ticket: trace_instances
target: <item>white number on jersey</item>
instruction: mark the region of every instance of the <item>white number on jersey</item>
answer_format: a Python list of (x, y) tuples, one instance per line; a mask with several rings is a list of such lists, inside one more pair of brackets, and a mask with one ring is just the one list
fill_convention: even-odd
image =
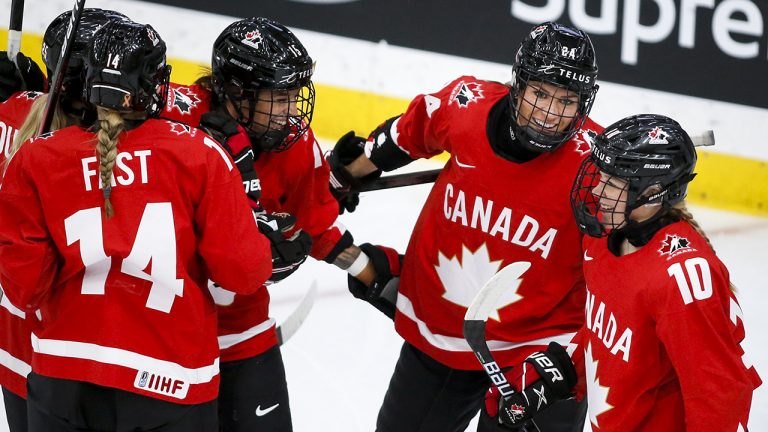
[(668, 268), (668, 274), (674, 277), (678, 285), (682, 297), (685, 304), (690, 304), (694, 299), (699, 300), (703, 300), (711, 297), (713, 292), (710, 268), (707, 261), (703, 258), (697, 257), (685, 260), (685, 270), (681, 263), (676, 263)]
[[(131, 252), (123, 261), (121, 268), (122, 273), (152, 282), (146, 307), (168, 313), (171, 309), (176, 296), (183, 296), (183, 280), (176, 278), (176, 244), (174, 224), (171, 203), (148, 203), (143, 213)], [(76, 212), (65, 220), (65, 228), (68, 246), (80, 241), (80, 253), (85, 269), (81, 293), (92, 295), (104, 295), (106, 280), (112, 264), (112, 257), (107, 256), (104, 250), (104, 241), (102, 227), (101, 208), (91, 208)], [(151, 264), (150, 275), (143, 271)]]

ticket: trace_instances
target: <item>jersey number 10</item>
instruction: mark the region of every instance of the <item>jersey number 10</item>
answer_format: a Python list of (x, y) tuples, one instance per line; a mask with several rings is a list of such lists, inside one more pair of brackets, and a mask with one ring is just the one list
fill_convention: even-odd
[[(128, 256), (123, 259), (120, 271), (125, 274), (152, 282), (151, 288), (145, 307), (168, 313), (171, 309), (176, 296), (182, 297), (183, 291), (183, 279), (176, 279), (177, 261), (174, 222), (171, 203), (148, 203), (143, 213), (132, 249)], [(85, 269), (81, 293), (89, 295), (104, 295), (106, 281), (112, 265), (112, 257), (107, 256), (104, 249), (101, 208), (96, 207), (79, 211), (65, 219), (65, 225), (67, 244), (80, 243), (80, 253)], [(144, 271), (151, 262), (150, 275)]]
[(711, 273), (709, 265), (705, 258), (697, 257), (685, 260), (685, 270), (681, 263), (675, 263), (668, 268), (668, 274), (674, 277), (678, 285), (682, 297), (685, 304), (690, 304), (694, 299), (699, 300), (703, 300), (712, 296), (713, 292)]

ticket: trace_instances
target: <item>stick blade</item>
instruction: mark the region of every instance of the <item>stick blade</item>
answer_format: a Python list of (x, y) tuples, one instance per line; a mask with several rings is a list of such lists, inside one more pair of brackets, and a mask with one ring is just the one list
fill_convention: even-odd
[(467, 311), (465, 315), (465, 321), (478, 320), (486, 322), (491, 312), (496, 308), (497, 302), (503, 292), (518, 281), (521, 277), (531, 266), (531, 262), (514, 262), (503, 268), (487, 281), (476, 295)]
[(295, 310), (277, 327), (276, 331), (279, 343), (279, 345), (282, 345), (295, 334), (307, 317), (315, 302), (318, 291), (318, 285), (317, 281), (314, 281)]

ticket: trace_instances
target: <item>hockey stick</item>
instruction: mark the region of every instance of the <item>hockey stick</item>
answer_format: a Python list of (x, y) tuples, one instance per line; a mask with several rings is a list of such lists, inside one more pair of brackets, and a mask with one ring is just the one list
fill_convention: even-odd
[(318, 287), (317, 281), (314, 281), (297, 307), (276, 329), (279, 345), (282, 345), (295, 334), (307, 317), (313, 306), (316, 298), (317, 297)]
[(12, 0), (11, 7), (11, 13), (9, 27), (7, 52), (8, 58), (16, 63), (16, 55), (20, 52), (23, 20), (24, 0)]
[[(491, 381), (497, 388), (506, 401), (515, 391), (494, 359), (486, 340), (486, 323), (491, 313), (496, 310), (496, 306), (501, 295), (507, 290), (516, 290), (521, 282), (520, 278), (530, 267), (530, 262), (515, 262), (503, 268), (484, 284), (473, 300), (465, 315), (463, 327), (464, 336)], [(533, 431), (539, 431), (538, 427), (531, 419), (530, 424), (534, 427)], [(521, 431), (528, 431), (524, 424)]]
[(415, 172), (381, 177), (369, 183), (362, 186), (360, 191), (364, 192), (401, 187), (434, 182), (438, 176), (442, 169), (434, 169), (425, 171)]
[(67, 29), (66, 37), (63, 44), (58, 63), (55, 70), (49, 91), (46, 103), (44, 116), (38, 131), (38, 136), (47, 132), (50, 127), (61, 90), (62, 85), (65, 72), (68, 66), (72, 45), (76, 36), (85, 3), (85, 0), (76, 0), (72, 12)]
[[(414, 172), (382, 177), (362, 186), (360, 191), (364, 192), (408, 186), (434, 182), (443, 169), (435, 169), (426, 171)], [(711, 146), (715, 144), (714, 138), (714, 134), (712, 130), (707, 130), (697, 134), (690, 135), (690, 136), (695, 147), (706, 146)]]

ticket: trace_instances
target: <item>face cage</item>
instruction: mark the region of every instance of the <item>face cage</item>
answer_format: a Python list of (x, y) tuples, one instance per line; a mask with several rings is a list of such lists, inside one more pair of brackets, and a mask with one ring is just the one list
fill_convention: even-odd
[[(512, 97), (510, 102), (513, 120), (512, 124), (519, 139), (529, 146), (532, 150), (541, 152), (552, 151), (569, 140), (573, 135), (581, 129), (592, 106), (597, 90), (596, 86), (588, 89), (572, 86), (566, 90), (576, 94), (578, 101), (578, 107), (572, 116), (566, 115), (567, 106), (562, 102), (569, 99), (559, 99), (541, 94), (537, 94), (534, 99), (525, 98), (526, 90), (530, 82), (555, 85), (561, 89), (566, 89), (563, 85), (533, 76), (525, 77), (518, 73), (513, 84)], [(538, 112), (544, 112), (545, 121), (559, 120), (569, 119), (569, 126), (564, 130), (559, 132), (538, 123), (534, 119)], [(525, 103), (525, 111), (530, 112), (528, 116), (521, 114)]]
[[(310, 81), (307, 85), (298, 88), (288, 89), (277, 89), (243, 90), (239, 87), (231, 87), (225, 90), (225, 95), (233, 105), (238, 115), (237, 121), (247, 130), (253, 144), (258, 144), (263, 151), (276, 152), (281, 152), (286, 150), (299, 140), (309, 128), (313, 115), (315, 100), (315, 87)], [(291, 98), (291, 92), (297, 92), (296, 96)]]
[[(581, 165), (571, 190), (570, 199), (572, 210), (581, 232), (593, 237), (605, 237), (613, 230), (624, 228), (629, 220), (629, 215), (635, 207), (629, 205), (631, 192), (629, 190), (630, 183), (623, 179), (613, 176), (603, 179), (599, 169), (591, 159), (587, 158)], [(606, 190), (611, 190), (615, 198), (611, 198), (606, 194)], [(617, 207), (623, 202), (624, 206), (623, 211), (617, 211)], [(613, 187), (620, 182), (624, 185), (622, 189)], [(621, 222), (617, 224), (612, 223), (620, 215)], [(596, 191), (600, 195), (595, 195)]]

